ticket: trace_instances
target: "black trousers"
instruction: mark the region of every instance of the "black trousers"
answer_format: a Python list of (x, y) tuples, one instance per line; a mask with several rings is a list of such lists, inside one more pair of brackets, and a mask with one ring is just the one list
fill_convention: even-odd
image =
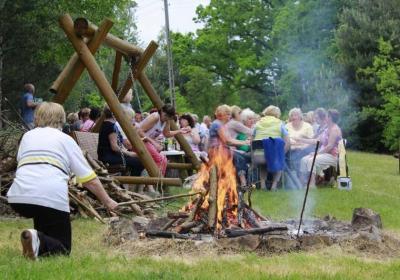
[(68, 212), (60, 211), (52, 208), (30, 204), (26, 204), (12, 203), (11, 206), (14, 210), (22, 216), (28, 218), (33, 218), (34, 227), (38, 232), (38, 236), (40, 241), (39, 256), (44, 256), (62, 254), (69, 255), (71, 250), (71, 227), (70, 216)]
[[(125, 155), (124, 157), (126, 164), (127, 167), (131, 169), (131, 174), (134, 176), (140, 176), (140, 175), (144, 168), (138, 157), (133, 157), (127, 156)], [(121, 164), (123, 163), (121, 155), (114, 153), (112, 154), (103, 155), (103, 157), (98, 159), (104, 162), (112, 165)]]

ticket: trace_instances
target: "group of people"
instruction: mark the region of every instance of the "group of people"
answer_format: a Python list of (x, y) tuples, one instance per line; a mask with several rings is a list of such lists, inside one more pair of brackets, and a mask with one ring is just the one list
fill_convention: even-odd
[[(316, 159), (311, 184), (315, 184), (315, 175), (330, 166), (337, 164), (338, 144), (342, 137), (341, 130), (337, 124), (340, 115), (336, 110), (319, 108), (304, 115), (299, 108), (292, 109), (286, 122), (282, 121), (280, 108), (270, 105), (259, 115), (248, 109), (243, 110), (237, 106), (220, 105), (216, 108), (213, 120), (208, 116), (203, 116), (203, 122), (199, 124), (197, 115), (186, 113), (178, 116), (173, 106), (165, 104), (160, 110), (152, 110), (144, 119), (142, 114), (133, 111), (129, 98), (122, 105), (125, 113), (145, 143), (146, 148), (158, 166), (161, 174), (165, 174), (167, 160), (161, 152), (163, 148), (161, 139), (173, 137), (179, 134), (184, 136), (195, 152), (206, 153), (211, 158), (217, 149), (230, 154), (237, 173), (239, 188), (248, 185), (249, 163), (263, 164), (261, 175), (262, 188), (266, 188), (265, 181), (267, 171), (273, 173), (273, 180), (271, 190), (275, 190), (284, 169), (291, 168), (297, 171), (300, 177), (310, 172), (314, 148), (317, 142), (321, 143)], [(96, 175), (85, 159), (81, 150), (74, 140), (66, 134), (74, 130), (91, 131), (99, 115), (99, 110), (83, 108), (79, 114), (68, 114), (68, 122), (62, 105), (50, 102), (36, 102), (33, 97), (34, 89), (33, 84), (26, 84), (22, 109), (24, 121), (31, 130), (24, 134), (21, 140), (17, 156), (18, 166), (15, 179), (7, 194), (8, 200), (12, 208), (23, 216), (34, 219), (34, 229), (22, 230), (21, 239), (24, 256), (33, 259), (42, 256), (57, 254), (69, 254), (71, 250), (71, 225), (69, 217), (68, 182), (72, 174), (111, 211), (118, 207), (117, 203), (108, 196)], [(100, 128), (98, 150), (99, 159), (110, 164), (125, 164), (131, 168), (133, 176), (143, 173), (143, 166), (137, 158), (135, 149), (115, 119), (110, 109), (106, 106), (103, 110), (104, 120)], [(171, 130), (170, 124), (173, 120), (179, 124), (179, 130)]]
[[(215, 119), (210, 126), (208, 144), (210, 149), (222, 145), (226, 147), (231, 153), (236, 170), (240, 185), (245, 187), (248, 183), (250, 165), (260, 165), (260, 183), (262, 189), (267, 189), (266, 183), (267, 173), (272, 173), (272, 182), (269, 190), (276, 190), (281, 177), (284, 170), (290, 172), (292, 180), (304, 186), (312, 169), (310, 184), (314, 188), (316, 175), (322, 175), (323, 170), (331, 166), (336, 167), (338, 158), (338, 145), (342, 138), (341, 128), (337, 125), (339, 118), (338, 110), (331, 109), (327, 110), (319, 108), (304, 115), (299, 108), (290, 109), (287, 121), (281, 120), (281, 112), (279, 108), (271, 105), (264, 109), (261, 116), (248, 109), (242, 110), (237, 106), (220, 105), (215, 112)], [(311, 169), (316, 143), (320, 143), (315, 162), (315, 168)]]

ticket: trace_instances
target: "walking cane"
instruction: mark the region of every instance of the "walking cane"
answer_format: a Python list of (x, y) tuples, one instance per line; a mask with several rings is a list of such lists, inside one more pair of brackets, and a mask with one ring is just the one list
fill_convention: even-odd
[(297, 235), (297, 238), (299, 238), (300, 230), (301, 226), (306, 203), (309, 190), (309, 187), (313, 170), (317, 153), (319, 146), (320, 142), (318, 141), (317, 140), (315, 151), (313, 158), (311, 169), (307, 184), (306, 191), (303, 203), (300, 219)]

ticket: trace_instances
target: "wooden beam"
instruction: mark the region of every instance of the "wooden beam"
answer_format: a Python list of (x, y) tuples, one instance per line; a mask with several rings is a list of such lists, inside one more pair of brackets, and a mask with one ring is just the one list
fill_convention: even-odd
[[(57, 79), (53, 84), (50, 91), (58, 93), (54, 96), (53, 101), (60, 104), (64, 103), (73, 87), (79, 79), (85, 68), (84, 64), (79, 60), (79, 54), (75, 53), (70, 59), (67, 65)], [(92, 54), (96, 52), (107, 35), (113, 24), (112, 20), (105, 19), (96, 33), (90, 41), (87, 46)], [(63, 82), (60, 83), (61, 78)]]
[(172, 178), (152, 177), (144, 177), (124, 176), (114, 176), (114, 179), (123, 184), (136, 184), (155, 185), (159, 184), (157, 185), (176, 186), (182, 186), (182, 180), (179, 178)]
[(114, 115), (121, 126), (131, 144), (135, 147), (137, 155), (148, 172), (150, 176), (157, 177), (160, 173), (154, 161), (147, 150), (144, 144), (135, 128), (131, 123), (128, 117), (124, 112), (120, 103), (109, 83), (94, 58), (88, 47), (83, 40), (77, 37), (74, 32), (73, 23), (71, 17), (67, 14), (60, 18), (60, 24), (72, 44), (80, 59), (86, 67), (91, 77), (94, 81), (99, 89), (100, 93), (102, 94)]
[(180, 163), (170, 162), (168, 163), (167, 164), (167, 168), (170, 169), (187, 169), (191, 170), (195, 169), (191, 163)]
[[(156, 51), (158, 47), (158, 44), (153, 41), (151, 41), (148, 46), (140, 57), (138, 63), (134, 67), (132, 70), (134, 79), (137, 79), (138, 75), (138, 74), (142, 72), (149, 61)], [(119, 101), (122, 102), (122, 101), (131, 87), (132, 87), (133, 83), (132, 79), (129, 76), (125, 81), (125, 82), (118, 97)], [(104, 116), (102, 114), (93, 127), (91, 131), (94, 132), (99, 132), (101, 125), (102, 124), (104, 120)]]
[[(151, 83), (147, 77), (145, 73), (141, 72), (138, 76), (138, 79), (144, 90), (147, 94), (155, 107), (160, 110), (164, 104), (163, 102), (157, 94)], [(189, 159), (195, 169), (200, 169), (200, 162), (197, 158), (186, 139), (182, 135), (178, 134), (175, 137), (179, 144), (181, 148)], [(179, 130), (175, 122), (171, 120), (170, 123), (171, 130)]]
[[(111, 34), (108, 34), (105, 39), (104, 42), (105, 45), (123, 53), (124, 55), (131, 56), (139, 56), (141, 55), (143, 51), (142, 49), (123, 40)], [(86, 33), (82, 35), (89, 37), (95, 36), (94, 35), (98, 28), (97, 26), (91, 23), (90, 22)]]
[(122, 57), (122, 53), (118, 51), (116, 51), (115, 56), (115, 60), (113, 72), (112, 77), (112, 81), (111, 86), (116, 93), (118, 88), (119, 75), (121, 67)]

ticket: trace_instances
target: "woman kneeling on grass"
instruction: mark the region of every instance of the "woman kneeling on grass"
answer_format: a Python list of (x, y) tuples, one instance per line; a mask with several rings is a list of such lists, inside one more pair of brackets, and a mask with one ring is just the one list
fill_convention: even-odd
[(15, 180), (7, 194), (9, 203), (14, 210), (24, 217), (33, 218), (34, 228), (25, 230), (21, 233), (21, 240), (24, 256), (34, 260), (39, 256), (45, 256), (57, 254), (69, 255), (71, 248), (71, 226), (69, 214), (68, 183), (71, 173), (76, 175), (77, 181), (93, 193), (110, 210), (117, 208), (117, 203), (108, 196), (96, 175), (88, 164), (79, 147), (71, 137), (61, 132), (61, 128), (65, 122), (65, 112), (60, 104), (44, 102), (36, 109), (34, 118), (35, 128), (24, 134), (21, 140), (17, 156), (18, 164)]

